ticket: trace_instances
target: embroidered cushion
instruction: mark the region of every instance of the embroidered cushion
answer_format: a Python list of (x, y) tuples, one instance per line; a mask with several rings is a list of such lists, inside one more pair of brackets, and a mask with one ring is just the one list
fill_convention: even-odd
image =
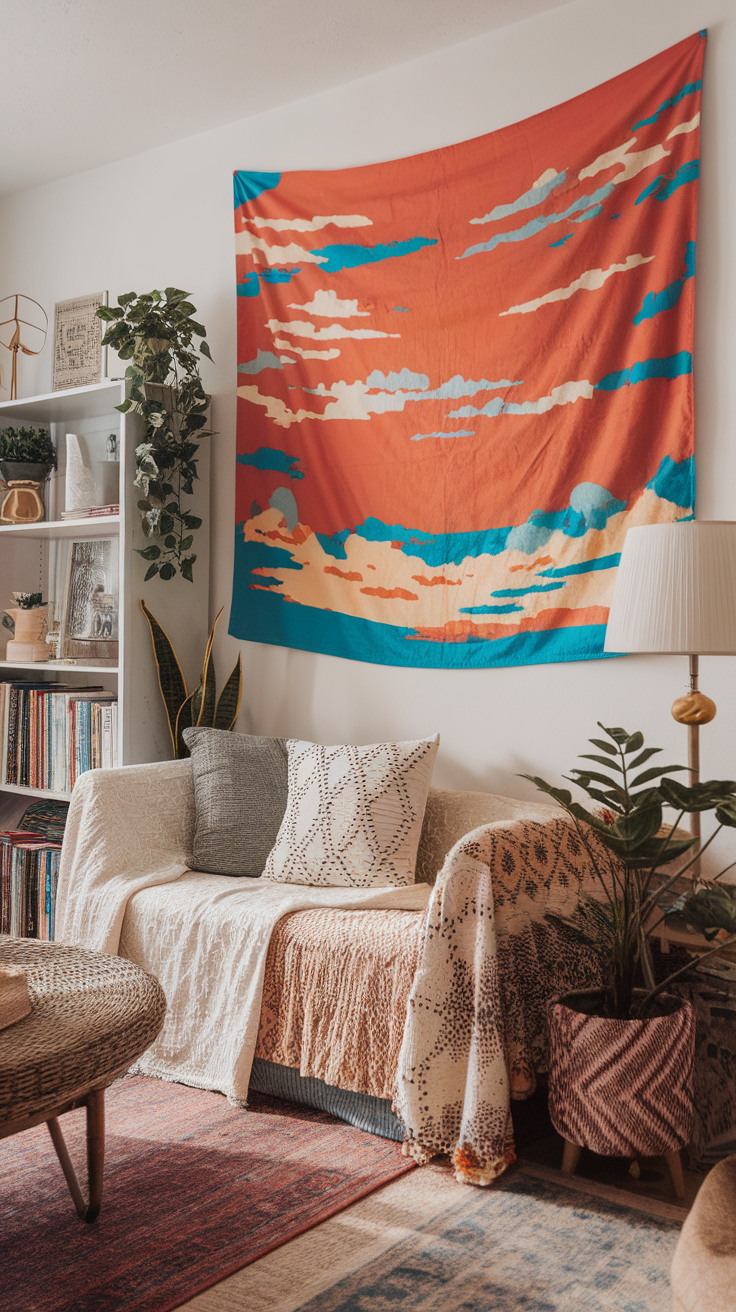
[(193, 727), (183, 732), (192, 760), (195, 807), (195, 824), (193, 844), (193, 866), (198, 871), (236, 876), (260, 877), (278, 832), (287, 802), (287, 755), (285, 739), (237, 734), (227, 731)]
[(381, 887), (406, 885), (414, 882), (418, 846), (426, 802), (440, 735), (430, 739), (363, 746), (323, 746), (300, 740), (288, 740), (288, 801), (276, 842), (267, 860), (263, 877), (278, 882), (331, 886)]

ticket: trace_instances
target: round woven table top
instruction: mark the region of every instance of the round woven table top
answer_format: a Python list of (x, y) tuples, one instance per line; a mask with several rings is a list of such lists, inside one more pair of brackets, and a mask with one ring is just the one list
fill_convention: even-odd
[(166, 1004), (162, 988), (150, 974), (123, 958), (57, 944), (0, 935), (0, 966), (18, 967), (26, 973), (32, 1010), (27, 1017), (0, 1031), (0, 1126), (42, 1114), (121, 1073), (149, 1046), (162, 1027)]

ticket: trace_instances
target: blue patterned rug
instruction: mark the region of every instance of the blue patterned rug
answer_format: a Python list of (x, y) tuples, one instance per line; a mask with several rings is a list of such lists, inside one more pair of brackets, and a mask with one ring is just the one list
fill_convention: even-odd
[(678, 1220), (666, 1219), (529, 1174), (522, 1167), (493, 1189), (462, 1188), (456, 1205), (298, 1308), (300, 1312), (420, 1312), (670, 1312), (669, 1268), (681, 1225)]

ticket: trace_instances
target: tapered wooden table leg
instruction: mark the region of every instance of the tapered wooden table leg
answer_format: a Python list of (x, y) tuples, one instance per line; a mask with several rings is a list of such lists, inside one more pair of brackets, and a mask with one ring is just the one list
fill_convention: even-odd
[(103, 1186), (105, 1140), (105, 1123), (104, 1088), (89, 1093), (87, 1097), (87, 1151), (89, 1204), (84, 1214), (84, 1220), (91, 1223), (97, 1219), (101, 1205)]
[(46, 1122), (47, 1127), (79, 1217), (84, 1218), (87, 1211), (87, 1205), (83, 1197), (63, 1136), (57, 1117), (51, 1117)]
[(679, 1150), (674, 1150), (664, 1155), (674, 1190), (678, 1199), (685, 1199), (685, 1187), (680, 1154)]
[(578, 1164), (582, 1149), (578, 1146), (564, 1139), (564, 1144), (562, 1164), (562, 1172), (568, 1174), (574, 1174)]

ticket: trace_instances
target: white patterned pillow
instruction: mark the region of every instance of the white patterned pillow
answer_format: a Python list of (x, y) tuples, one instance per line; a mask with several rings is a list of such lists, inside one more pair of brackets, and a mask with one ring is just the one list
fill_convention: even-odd
[(263, 877), (276, 882), (329, 886), (383, 887), (408, 885), (414, 882), (417, 852), (429, 786), (439, 742), (438, 735), (431, 739), (360, 746), (323, 746), (300, 740), (288, 740), (288, 802), (276, 842), (268, 858)]

